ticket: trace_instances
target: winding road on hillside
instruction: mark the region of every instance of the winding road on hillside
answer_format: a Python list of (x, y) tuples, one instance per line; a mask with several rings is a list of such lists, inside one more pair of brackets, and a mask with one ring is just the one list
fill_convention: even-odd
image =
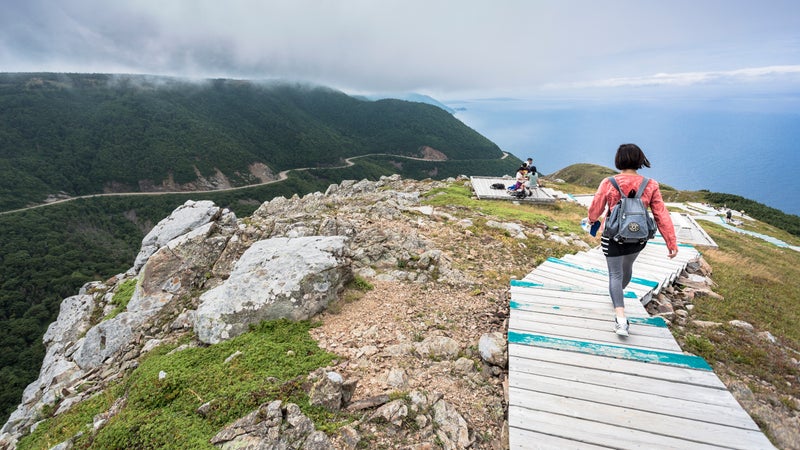
[[(377, 153), (350, 157), (345, 159), (345, 164), (341, 166), (327, 167), (323, 168), (317, 167), (310, 167), (289, 169), (279, 172), (276, 179), (260, 183), (228, 188), (211, 190), (189, 191), (169, 191), (147, 192), (128, 192), (112, 193), (92, 194), (67, 198), (18, 209), (0, 212), (1, 216), (63, 203), (79, 199), (102, 197), (127, 196), (149, 196), (174, 194), (217, 193), (248, 189), (284, 181), (288, 178), (288, 173), (292, 171), (304, 171), (316, 169), (340, 169), (350, 167), (354, 165), (353, 160), (360, 158), (375, 156), (390, 156), (413, 160), (434, 162), (432, 161), (445, 161), (441, 160), (414, 157), (383, 153)], [(503, 156), (499, 159), (504, 159), (508, 157), (509, 153), (503, 152)]]

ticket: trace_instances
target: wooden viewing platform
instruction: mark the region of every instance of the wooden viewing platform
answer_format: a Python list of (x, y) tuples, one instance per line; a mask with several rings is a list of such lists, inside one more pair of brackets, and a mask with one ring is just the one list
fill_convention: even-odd
[(643, 305), (663, 287), (671, 283), (699, 252), (690, 245), (681, 244), (677, 258), (668, 260), (664, 241), (657, 237), (648, 244), (634, 265), (634, 278), (625, 293), (626, 311), (631, 323), (630, 336), (624, 339), (613, 332), (613, 310), (609, 296), (605, 259), (599, 248), (562, 258), (550, 258), (521, 280), (512, 280), (508, 337), (509, 351), (509, 441), (511, 449), (572, 449), (622, 448), (665, 449), (770, 449), (774, 447), (702, 358), (682, 352), (663, 319), (649, 316)]
[(472, 176), (470, 179), (474, 193), (478, 199), (508, 200), (531, 203), (550, 204), (555, 203), (557, 199), (549, 189), (537, 187), (530, 189), (532, 195), (524, 198), (519, 198), (512, 196), (506, 188), (500, 189), (494, 189), (490, 186), (497, 183), (502, 184), (506, 187), (515, 183), (515, 179), (499, 177), (492, 177)]

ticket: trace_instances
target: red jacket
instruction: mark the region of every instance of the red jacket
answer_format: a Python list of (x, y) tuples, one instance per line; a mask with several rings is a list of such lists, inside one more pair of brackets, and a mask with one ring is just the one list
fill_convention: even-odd
[[(657, 182), (651, 179), (642, 195), (642, 201), (652, 212), (659, 231), (666, 243), (669, 250), (677, 250), (677, 240), (673, 224), (668, 210), (665, 205)], [(589, 224), (601, 219), (607, 207), (614, 207), (620, 199), (620, 193), (606, 178), (601, 182), (590, 206), (588, 212)], [(623, 192), (627, 193), (631, 190), (638, 190), (644, 176), (636, 174), (619, 174), (614, 177)]]

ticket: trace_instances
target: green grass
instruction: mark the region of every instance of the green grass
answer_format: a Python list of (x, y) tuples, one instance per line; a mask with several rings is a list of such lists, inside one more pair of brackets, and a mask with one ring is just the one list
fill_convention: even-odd
[[(129, 448), (157, 448), (162, 449), (215, 448), (208, 442), (222, 427), (256, 409), (260, 404), (276, 399), (296, 403), (323, 430), (331, 431), (344, 424), (345, 419), (308, 404), (307, 397), (301, 386), (307, 374), (330, 363), (336, 356), (319, 349), (308, 333), (312, 323), (281, 320), (259, 324), (247, 333), (232, 340), (208, 347), (191, 348), (168, 355), (172, 347), (159, 347), (143, 359), (139, 367), (116, 388), (93, 401), (46, 421), (20, 443), (19, 449), (45, 449), (72, 436), (80, 430), (88, 432), (76, 441), (76, 448), (118, 449)], [(107, 409), (115, 396), (127, 391), (127, 406), (95, 435), (87, 431), (92, 416)], [(207, 402), (211, 402), (211, 407), (205, 416), (198, 415), (197, 408)], [(243, 352), (226, 365), (224, 360), (237, 351)], [(166, 372), (166, 378), (159, 380), (160, 371)]]
[[(800, 304), (797, 292), (797, 281), (800, 277), (800, 253), (773, 245), (760, 239), (736, 233), (715, 224), (703, 222), (702, 225), (720, 247), (703, 251), (704, 257), (713, 269), (712, 278), (718, 285), (713, 289), (725, 299), (702, 296), (695, 297), (693, 315), (696, 320), (719, 322), (724, 326), (713, 328), (700, 328), (690, 323), (683, 329), (673, 329), (684, 349), (702, 356), (718, 370), (722, 370), (737, 379), (762, 381), (770, 384), (779, 396), (800, 398), (800, 369), (792, 360), (797, 354), (784, 348), (800, 351)], [(742, 320), (754, 325), (755, 333), (726, 324), (732, 320)], [(756, 333), (768, 331), (783, 345), (775, 345)], [(783, 402), (792, 405), (797, 412), (796, 402)]]
[(88, 432), (91, 427), (92, 421), (94, 416), (107, 410), (114, 403), (114, 397), (109, 390), (77, 405), (67, 413), (46, 420), (40, 424), (32, 434), (22, 439), (17, 446), (17, 450), (42, 449), (48, 449), (56, 445), (80, 431)]
[(124, 281), (118, 288), (111, 300), (111, 304), (116, 306), (103, 320), (112, 319), (125, 310), (135, 291), (138, 279), (134, 278)]
[(698, 319), (720, 321), (739, 319), (750, 323), (760, 330), (767, 330), (792, 342), (795, 348), (800, 348), (800, 302), (798, 302), (797, 281), (800, 277), (800, 253), (790, 249), (781, 248), (757, 238), (731, 232), (718, 225), (703, 222), (703, 226), (719, 246), (718, 250), (704, 250), (704, 256), (713, 269), (713, 279), (719, 286), (714, 290), (723, 296), (725, 300), (717, 300), (707, 297), (698, 298)]
[(434, 189), (424, 195), (422, 203), (432, 206), (447, 206), (468, 211), (470, 216), (476, 211), (486, 215), (493, 216), (498, 219), (518, 221), (529, 226), (534, 226), (539, 223), (547, 225), (550, 229), (557, 229), (565, 232), (584, 233), (580, 226), (580, 219), (586, 216), (586, 208), (573, 203), (559, 202), (552, 205), (522, 204), (515, 204), (511, 201), (495, 200), (480, 200), (473, 198), (471, 190), (461, 184), (452, 184), (448, 187)]

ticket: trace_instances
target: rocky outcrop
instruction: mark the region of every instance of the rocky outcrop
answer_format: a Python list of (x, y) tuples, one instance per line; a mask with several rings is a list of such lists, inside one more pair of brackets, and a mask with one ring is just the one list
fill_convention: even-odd
[[(18, 437), (30, 431), (45, 412), (63, 413), (106, 388), (112, 382), (123, 378), (138, 366), (139, 357), (161, 344), (195, 337), (191, 345), (212, 344), (245, 332), (248, 324), (275, 318), (308, 319), (324, 310), (354, 275), (393, 282), (403, 281), (418, 285), (433, 282), (461, 289), (473, 281), (454, 267), (449, 257), (426, 237), (431, 222), (458, 220), (432, 207), (420, 207), (419, 185), (394, 176), (376, 181), (348, 181), (332, 186), (325, 192), (290, 198), (276, 198), (263, 204), (252, 216), (244, 220), (210, 202), (185, 202), (147, 234), (131, 269), (104, 282), (88, 283), (77, 296), (63, 300), (59, 317), (43, 337), (48, 351), (39, 378), (26, 389), (21, 403), (0, 432), (0, 448), (11, 447)], [(353, 400), (357, 379), (345, 379), (330, 367), (309, 381), (311, 403), (333, 410), (359, 411), (363, 417), (330, 438), (314, 428), (295, 406), (269, 402), (215, 437), (215, 444), (224, 448), (237, 448), (253, 444), (327, 449), (330, 440), (336, 448), (352, 448), (376, 425), (447, 444), (447, 448), (464, 448), (471, 444), (469, 425), (452, 404), (444, 401), (440, 395), (414, 390), (406, 398), (390, 400), (388, 393), (413, 389), (416, 373), (403, 366), (391, 366), (383, 374), (387, 393)], [(484, 376), (494, 384), (500, 369), (484, 373), (476, 371), (477, 356), (465, 357), (468, 345), (438, 332), (414, 343), (406, 341), (396, 346), (370, 345), (359, 347), (354, 368), (370, 357), (379, 360), (395, 358), (425, 361), (423, 367), (459, 374), (477, 385)], [(102, 428), (126, 402), (120, 398), (115, 409), (94, 420), (93, 433)], [(133, 293), (122, 304), (118, 294), (135, 282)], [(488, 358), (495, 367), (505, 367), (501, 354)]]
[(201, 295), (194, 328), (198, 338), (203, 342), (212, 344), (235, 337), (247, 331), (250, 324), (282, 318), (301, 320), (310, 318), (321, 311), (334, 299), (352, 277), (345, 237), (325, 237), (276, 238), (260, 241), (251, 246), (239, 259), (229, 277), (225, 282)]
[(220, 213), (221, 209), (209, 201), (193, 201), (189, 200), (176, 210), (168, 217), (160, 222), (147, 234), (143, 240), (141, 249), (134, 262), (133, 271), (137, 272), (157, 250), (173, 239), (210, 222)]
[[(123, 375), (125, 368), (134, 367), (142, 344), (142, 338), (165, 308), (171, 313), (181, 308), (174, 301), (187, 295), (214, 263), (238, 225), (235, 215), (208, 202), (187, 202), (160, 223), (145, 237), (137, 261), (145, 264), (138, 270), (135, 266), (126, 273), (113, 278), (108, 284), (97, 282), (89, 283), (81, 289), (80, 295), (62, 301), (58, 319), (49, 328), (43, 339), (47, 349), (38, 379), (26, 388), (20, 405), (11, 415), (1, 431), (5, 433), (23, 429), (34, 423), (43, 406), (59, 403), (59, 411), (66, 410), (71, 405), (89, 396), (111, 379)], [(115, 316), (108, 315), (115, 306), (111, 304), (114, 290), (138, 273), (138, 280), (134, 294), (123, 311)]]
[(226, 427), (211, 439), (211, 443), (221, 449), (225, 450), (244, 449), (290, 449), (322, 450), (334, 448), (326, 434), (316, 430), (312, 421), (302, 413), (297, 404), (289, 403), (284, 406), (279, 399), (262, 405), (256, 410)]

